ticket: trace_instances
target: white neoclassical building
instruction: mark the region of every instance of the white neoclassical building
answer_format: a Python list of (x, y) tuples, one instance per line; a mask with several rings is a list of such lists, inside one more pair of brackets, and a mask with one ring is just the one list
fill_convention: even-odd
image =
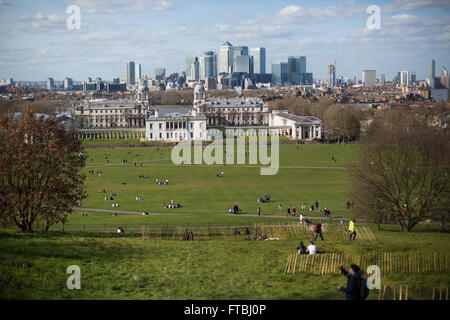
[(99, 129), (114, 128), (118, 129), (133, 128), (143, 128), (145, 125), (145, 119), (148, 108), (148, 103), (144, 101), (139, 101), (126, 99), (120, 100), (94, 99), (90, 100), (85, 100), (75, 108), (75, 116), (79, 123), (81, 129)]
[(289, 114), (288, 110), (273, 110), (269, 117), (269, 127), (276, 127), (279, 135), (286, 135), (290, 136), (294, 139), (313, 139), (322, 137), (322, 122), (319, 118), (311, 116), (301, 116)]
[(191, 110), (186, 108), (156, 108), (148, 110), (146, 120), (146, 132), (145, 137), (146, 141), (162, 141), (203, 140), (207, 139), (206, 117), (198, 114), (195, 110)]
[(228, 99), (230, 98), (206, 98), (206, 94), (204, 86), (200, 83), (195, 86), (194, 93), (194, 108), (197, 112), (206, 116), (207, 126), (214, 126), (267, 126), (269, 123), (269, 106), (262, 99), (256, 98), (247, 98), (239, 97)]

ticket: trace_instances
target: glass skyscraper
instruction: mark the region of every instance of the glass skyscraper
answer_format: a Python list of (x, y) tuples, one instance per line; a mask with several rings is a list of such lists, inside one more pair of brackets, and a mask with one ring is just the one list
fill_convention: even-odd
[(253, 58), (253, 73), (258, 74), (265, 74), (266, 72), (266, 49), (262, 47), (258, 47), (256, 48), (251, 48), (250, 50), (250, 54)]
[(300, 84), (302, 78), (304, 78), (300, 75), (306, 73), (306, 57), (304, 56), (292, 56), (288, 57), (288, 65), (289, 81), (293, 84)]
[(135, 63), (132, 61), (131, 61), (127, 63), (126, 70), (126, 81), (127, 85), (134, 85), (135, 83)]
[(273, 84), (283, 86), (287, 81), (288, 83), (288, 63), (284, 62), (279, 62), (281, 63), (272, 63), (272, 82)]

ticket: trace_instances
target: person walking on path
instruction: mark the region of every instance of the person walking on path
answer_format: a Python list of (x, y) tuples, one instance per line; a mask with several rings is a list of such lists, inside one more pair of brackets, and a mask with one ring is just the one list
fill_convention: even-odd
[(318, 235), (320, 235), (321, 240), (324, 241), (324, 239), (322, 233), (322, 221), (320, 221), (320, 222), (314, 225), (313, 230), (315, 232), (314, 241), (316, 241)]
[(259, 205), (257, 211), (258, 216), (262, 215), (261, 214), (261, 208)]
[(352, 240), (352, 236), (353, 236), (353, 240), (355, 240), (356, 236), (355, 225), (355, 220), (353, 217), (349, 223), (349, 234), (350, 240)]
[(335, 288), (339, 291), (346, 292), (346, 300), (360, 300), (360, 291), (361, 293), (360, 284), (361, 280), (360, 269), (356, 264), (352, 264), (348, 272), (344, 269), (343, 265), (340, 265), (339, 268), (342, 274), (347, 277), (347, 287), (338, 286)]
[(315, 203), (315, 207), (317, 212), (319, 209), (319, 203), (316, 199)]

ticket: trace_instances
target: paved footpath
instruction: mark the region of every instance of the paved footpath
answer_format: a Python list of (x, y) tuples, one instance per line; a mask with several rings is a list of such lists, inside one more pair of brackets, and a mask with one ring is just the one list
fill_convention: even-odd
[[(77, 207), (72, 209), (75, 211), (102, 212), (107, 213), (128, 214), (133, 215), (142, 215), (142, 212), (131, 211), (113, 210), (105, 209), (85, 208), (81, 208)], [(242, 217), (259, 217), (289, 219), (295, 220), (299, 220), (299, 216), (292, 217), (276, 215), (263, 215), (259, 216), (255, 214), (240, 214), (236, 215), (227, 213), (225, 215), (229, 216)], [(332, 218), (327, 219), (319, 216), (304, 216), (305, 219), (322, 219), (323, 221), (330, 220), (337, 220), (341, 219), (341, 217)], [(183, 213), (177, 213), (165, 212), (163, 213), (149, 212), (149, 215), (179, 215)], [(342, 217), (342, 219), (345, 220), (350, 220), (351, 218)]]

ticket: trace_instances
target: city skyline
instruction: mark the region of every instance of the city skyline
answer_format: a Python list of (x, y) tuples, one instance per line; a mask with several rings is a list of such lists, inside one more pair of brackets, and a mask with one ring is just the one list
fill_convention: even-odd
[[(57, 81), (68, 77), (78, 81), (87, 77), (107, 79), (120, 78), (126, 61), (138, 61), (142, 66), (142, 75), (153, 76), (154, 68), (165, 67), (167, 74), (184, 71), (186, 58), (199, 56), (208, 51), (213, 51), (220, 62), (220, 46), (227, 40), (235, 46), (266, 47), (266, 72), (271, 73), (271, 64), (287, 61), (288, 56), (306, 56), (308, 60), (308, 72), (314, 73), (314, 79), (323, 80), (328, 74), (328, 65), (333, 64), (337, 55), (336, 76), (361, 79), (362, 70), (376, 70), (378, 75), (385, 74), (387, 79), (392, 79), (400, 71), (415, 71), (417, 79), (429, 78), (431, 58), (436, 61), (436, 71), (450, 64), (450, 3), (446, 1), (339, 1), (321, 1), (320, 5), (311, 1), (258, 1), (258, 7), (255, 1), (218, 3), (210, 3), (202, 0), (197, 2), (154, 0), (130, 1), (124, 7), (121, 1), (45, 0), (35, 2), (0, 0), (0, 78), (13, 78), (17, 81), (44, 81), (50, 77)], [(67, 6), (72, 4), (79, 5), (81, 12), (81, 30), (67, 30)], [(381, 30), (367, 29), (366, 21), (369, 16), (366, 12), (367, 7), (373, 3), (381, 7)]]

